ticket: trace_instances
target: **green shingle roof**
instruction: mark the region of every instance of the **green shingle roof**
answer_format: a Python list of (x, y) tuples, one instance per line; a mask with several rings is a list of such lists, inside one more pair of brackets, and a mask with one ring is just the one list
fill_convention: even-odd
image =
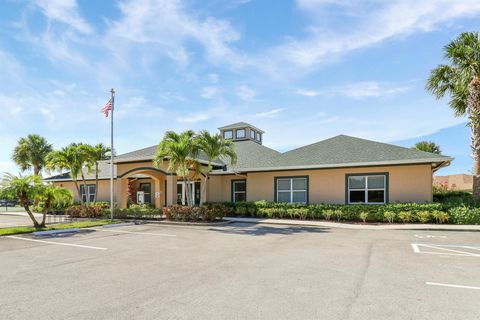
[(324, 140), (283, 153), (278, 152), (251, 141), (235, 142), (239, 162), (234, 167), (229, 166), (227, 172), (241, 172), (282, 169), (336, 167), (402, 164), (425, 163), (439, 163), (451, 162), (452, 158), (445, 156), (378, 142), (344, 135), (341, 135)]

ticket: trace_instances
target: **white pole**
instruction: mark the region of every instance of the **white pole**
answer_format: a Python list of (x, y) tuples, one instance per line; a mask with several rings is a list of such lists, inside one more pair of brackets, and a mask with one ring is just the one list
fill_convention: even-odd
[(113, 220), (114, 208), (114, 187), (113, 183), (114, 169), (113, 161), (114, 157), (114, 150), (113, 129), (113, 124), (114, 106), (115, 90), (112, 88), (110, 92), (111, 92), (111, 102), (112, 106), (111, 111), (111, 146), (110, 177), (110, 220)]

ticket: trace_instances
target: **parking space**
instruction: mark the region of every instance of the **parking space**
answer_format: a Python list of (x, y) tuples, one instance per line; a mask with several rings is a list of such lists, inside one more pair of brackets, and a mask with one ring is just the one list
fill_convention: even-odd
[[(237, 223), (220, 226), (171, 226), (148, 224), (106, 228), (99, 227), (61, 236), (38, 237), (27, 235), (0, 238), (0, 289), (0, 319), (89, 319), (93, 318), (112, 319), (391, 319), (478, 319), (480, 315), (478, 305), (480, 281), (480, 257), (471, 254), (452, 255), (452, 250), (475, 253), (480, 245), (480, 233), (469, 232), (376, 231)], [(429, 249), (447, 254), (428, 254)], [(449, 245), (462, 246), (466, 248), (454, 248)]]

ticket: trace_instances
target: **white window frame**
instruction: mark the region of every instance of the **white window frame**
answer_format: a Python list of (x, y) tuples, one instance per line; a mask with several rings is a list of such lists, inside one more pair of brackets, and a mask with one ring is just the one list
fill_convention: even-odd
[[(232, 202), (236, 202), (236, 198), (235, 195), (238, 194), (245, 194), (245, 201), (247, 201), (246, 194), (247, 191), (246, 190), (247, 189), (246, 180), (238, 180), (236, 181), (232, 181)], [(236, 184), (238, 183), (243, 183), (245, 184), (245, 191), (236, 191)]]
[[(233, 139), (233, 130), (227, 130), (223, 132), (223, 138), (226, 139)], [(231, 135), (231, 137), (226, 138), (228, 137), (226, 137), (226, 133), (230, 133)]]
[[(83, 202), (87, 202), (87, 198), (89, 203), (96, 202), (95, 195), (95, 191), (96, 185), (94, 184), (87, 184), (86, 186), (83, 184), (80, 185), (81, 198)], [(90, 199), (93, 197), (93, 200)]]
[(262, 141), (262, 134), (259, 132), (257, 132), (256, 135), (256, 140), (260, 142)]
[(254, 130), (250, 130), (250, 138), (254, 140), (256, 139), (256, 131)]
[[(348, 175), (347, 178), (347, 190), (348, 204), (385, 204), (387, 201), (387, 175), (385, 174), (373, 174), (359, 175), (353, 174), (355, 175)], [(368, 188), (368, 183), (369, 177), (378, 177), (380, 176), (384, 177), (383, 178), (384, 186), (383, 188)], [(368, 191), (383, 191), (384, 193), (383, 202), (369, 202), (368, 199)], [(365, 188), (350, 188), (350, 177), (361, 177), (365, 178)], [(365, 202), (351, 202), (350, 199), (350, 191), (364, 191), (365, 195)]]
[[(236, 129), (235, 134), (236, 138), (239, 139), (239, 138), (241, 139), (246, 138), (246, 129)], [(243, 132), (243, 136), (239, 136), (238, 132), (239, 134), (239, 132)]]
[[(290, 201), (286, 203), (294, 204), (295, 203), (304, 204), (308, 203), (308, 177), (298, 176), (300, 177), (277, 177), (276, 180), (275, 184), (276, 192), (276, 202), (281, 202), (277, 199), (279, 199), (279, 193), (289, 193), (290, 195)], [(302, 179), (306, 181), (306, 189), (302, 190), (293, 190), (293, 181), (297, 179)], [(294, 202), (293, 200), (293, 196), (295, 192), (305, 192), (305, 197), (306, 201), (304, 202)], [(281, 180), (290, 180), (290, 189), (288, 190), (281, 190), (279, 191), (278, 187), (279, 183), (277, 183)]]

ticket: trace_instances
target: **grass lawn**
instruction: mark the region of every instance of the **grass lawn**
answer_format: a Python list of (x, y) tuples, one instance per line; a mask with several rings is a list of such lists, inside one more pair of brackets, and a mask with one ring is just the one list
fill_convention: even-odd
[(113, 220), (113, 222), (109, 220), (105, 219), (106, 220), (90, 221), (83, 221), (68, 223), (51, 225), (44, 228), (26, 227), (16, 227), (0, 228), (0, 236), (5, 235), (9, 235), (27, 233), (38, 231), (56, 230), (74, 228), (84, 228), (104, 225), (114, 223), (118, 223), (122, 221), (118, 220)]

